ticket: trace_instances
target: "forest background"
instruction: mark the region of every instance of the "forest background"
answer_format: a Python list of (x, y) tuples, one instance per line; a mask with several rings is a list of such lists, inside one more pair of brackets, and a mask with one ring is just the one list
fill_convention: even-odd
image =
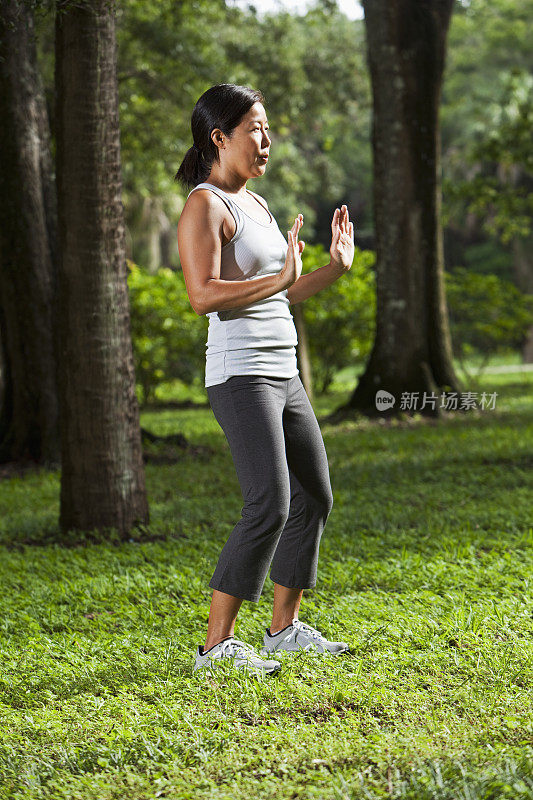
[[(340, 281), (304, 303), (301, 324), (306, 325), (313, 379), (317, 392), (326, 392), (341, 369), (364, 364), (371, 349), (375, 329), (374, 240), (372, 199), (371, 88), (365, 53), (364, 19), (350, 19), (330, 0), (322, 0), (304, 12), (284, 9), (265, 11), (263, 5), (204, 0), (185, 2), (133, 0), (117, 9), (118, 73), (123, 192), (126, 222), (133, 343), (139, 400), (146, 403), (176, 393), (197, 397), (203, 382), (207, 317), (198, 318), (190, 308), (180, 268), (175, 227), (186, 196), (172, 178), (191, 142), (190, 117), (196, 100), (207, 87), (222, 80), (258, 87), (265, 94), (272, 144), (268, 169), (263, 177), (249, 182), (249, 187), (264, 196), (283, 231), (299, 212), (304, 214), (304, 273), (327, 262), (332, 212), (345, 202), (355, 223), (356, 257), (350, 280)], [(442, 206), (446, 290), (454, 355), (466, 367), (465, 358), (474, 358), (481, 370), (499, 353), (504, 361), (533, 363), (533, 237), (531, 232), (533, 171), (530, 137), (533, 121), (533, 58), (527, 27), (533, 13), (532, 0), (457, 0), (451, 20), (440, 109)], [(36, 18), (38, 54), (52, 132), (54, 128), (54, 16), (44, 12)], [(335, 347), (325, 346), (335, 330)]]

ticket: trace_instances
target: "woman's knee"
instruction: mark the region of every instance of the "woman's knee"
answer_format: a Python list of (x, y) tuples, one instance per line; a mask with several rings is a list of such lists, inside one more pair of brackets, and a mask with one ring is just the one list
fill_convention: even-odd
[(269, 531), (277, 531), (283, 529), (290, 513), (290, 491), (275, 487), (270, 489), (263, 487), (262, 491), (252, 498), (248, 498), (243, 509), (243, 515), (250, 517), (259, 522)]
[(331, 487), (326, 487), (322, 493), (317, 499), (318, 504), (324, 517), (327, 518), (330, 514), (332, 510), (334, 501), (333, 495)]

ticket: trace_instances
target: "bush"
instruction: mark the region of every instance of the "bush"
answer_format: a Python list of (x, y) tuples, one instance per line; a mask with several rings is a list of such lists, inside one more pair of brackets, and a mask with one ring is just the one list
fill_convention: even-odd
[(129, 260), (128, 280), (131, 314), (131, 328), (136, 378), (142, 390), (141, 402), (145, 403), (154, 400), (158, 385), (177, 378), (187, 385), (204, 380), (205, 358), (205, 346), (207, 335), (207, 318), (198, 316), (190, 305), (182, 272), (175, 272), (167, 268), (161, 268), (154, 274), (150, 274)]
[[(332, 284), (306, 300), (302, 304), (304, 321), (307, 330), (313, 378), (319, 393), (327, 391), (337, 371), (349, 365), (366, 360), (373, 343), (375, 331), (376, 302), (374, 273), (371, 267), (375, 261), (375, 252), (356, 250), (351, 269)], [(329, 262), (329, 254), (322, 245), (306, 245), (302, 257), (302, 274), (309, 272)]]
[(499, 351), (521, 348), (529, 328), (533, 323), (533, 295), (525, 295), (513, 284), (494, 275), (483, 275), (468, 270), (463, 267), (457, 267), (451, 272), (445, 272), (446, 290), (454, 355), (462, 362), (463, 358), (475, 353), (485, 356), (484, 363), (488, 360), (489, 356)]

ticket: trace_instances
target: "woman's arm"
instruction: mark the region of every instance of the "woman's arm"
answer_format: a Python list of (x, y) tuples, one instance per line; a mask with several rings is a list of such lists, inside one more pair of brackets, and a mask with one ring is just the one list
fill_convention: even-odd
[(354, 258), (354, 224), (350, 221), (347, 207), (344, 203), (340, 208), (335, 209), (331, 223), (332, 235), (332, 242), (330, 248), (330, 262), (325, 266), (299, 277), (288, 289), (287, 296), (291, 304), (299, 303), (330, 285), (339, 277), (350, 269)]
[(213, 311), (240, 308), (273, 295), (288, 287), (286, 279), (281, 274), (264, 276), (250, 280), (231, 281), (220, 279), (221, 250), (225, 213), (224, 206), (209, 190), (203, 191), (199, 190), (191, 194), (181, 215), (178, 224), (178, 246), (181, 265), (191, 306), (198, 315), (204, 315)]
[(347, 271), (341, 266), (336, 265), (330, 261), (328, 264), (311, 272), (302, 275), (287, 289), (287, 297), (291, 305), (301, 302), (317, 293), (331, 284)]

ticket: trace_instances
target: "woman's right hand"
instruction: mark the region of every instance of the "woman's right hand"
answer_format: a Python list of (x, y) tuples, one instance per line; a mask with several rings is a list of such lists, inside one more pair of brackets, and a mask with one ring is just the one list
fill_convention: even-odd
[(287, 288), (295, 282), (300, 277), (302, 270), (302, 265), (301, 254), (305, 246), (305, 242), (298, 240), (298, 233), (303, 224), (303, 215), (299, 214), (295, 219), (293, 226), (288, 232), (288, 247), (284, 266), (280, 272), (280, 277), (283, 283), (283, 288)]

